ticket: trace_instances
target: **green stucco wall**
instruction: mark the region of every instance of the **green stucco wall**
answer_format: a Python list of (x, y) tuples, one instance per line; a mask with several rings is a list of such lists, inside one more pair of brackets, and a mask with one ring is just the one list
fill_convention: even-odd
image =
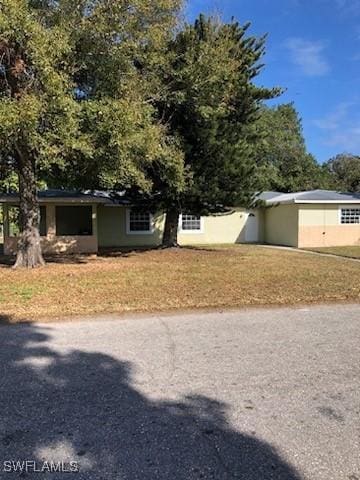
[(160, 245), (162, 240), (162, 235), (165, 218), (164, 214), (158, 214), (154, 215), (154, 232), (150, 234), (126, 234), (126, 208), (122, 207), (110, 207), (98, 206), (98, 239), (99, 247), (116, 247), (139, 246), (153, 246)]
[[(98, 206), (98, 237), (99, 247), (120, 247), (143, 246), (154, 246), (161, 245), (165, 220), (165, 214), (159, 213), (154, 215), (154, 231), (150, 234), (129, 234), (126, 230), (126, 207), (110, 207)], [(232, 212), (222, 215), (211, 216), (202, 218), (203, 226), (203, 232), (189, 233), (179, 232), (178, 237), (179, 244), (183, 245), (206, 244), (227, 244), (242, 243), (247, 241), (246, 231), (249, 213), (241, 209), (237, 209)], [(258, 237), (255, 241), (263, 241), (264, 234), (263, 221), (263, 211), (259, 209), (251, 212), (252, 218), (256, 217), (258, 224)]]

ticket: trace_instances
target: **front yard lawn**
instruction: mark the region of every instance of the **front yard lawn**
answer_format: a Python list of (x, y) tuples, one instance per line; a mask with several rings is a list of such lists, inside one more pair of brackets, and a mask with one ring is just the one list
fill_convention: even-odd
[(326, 247), (316, 248), (306, 249), (317, 252), (322, 253), (337, 255), (351, 258), (360, 259), (360, 245), (358, 246), (354, 246), (332, 247)]
[(184, 248), (180, 249), (139, 251), (109, 256), (64, 258), (53, 261), (44, 268), (32, 271), (20, 270), (12, 271), (9, 265), (0, 265), (0, 318), (5, 322), (40, 319), (47, 320), (71, 316), (104, 313), (151, 312), (181, 309), (239, 307), (251, 305), (280, 305), (343, 301), (359, 302), (360, 298), (359, 264), (330, 257), (250, 246), (231, 246), (225, 247)]

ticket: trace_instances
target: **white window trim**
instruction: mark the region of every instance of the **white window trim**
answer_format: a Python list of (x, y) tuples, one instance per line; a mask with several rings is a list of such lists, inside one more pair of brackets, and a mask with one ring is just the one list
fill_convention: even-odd
[(182, 218), (183, 216), (184, 215), (180, 214), (179, 219), (179, 233), (184, 234), (190, 234), (194, 235), (195, 234), (203, 234), (204, 232), (204, 217), (200, 216), (200, 230), (183, 230), (182, 227)]
[(131, 231), (130, 228), (130, 215), (131, 209), (126, 209), (126, 234), (129, 235), (149, 235), (153, 234), (155, 229), (154, 226), (154, 216), (149, 211), (150, 225), (150, 230), (140, 231)]
[(339, 205), (338, 212), (338, 221), (341, 226), (352, 227), (359, 227), (360, 225), (360, 223), (342, 223), (341, 218), (342, 220), (342, 209), (352, 209), (350, 208), (356, 209), (360, 209), (360, 205), (358, 204), (346, 204), (344, 205)]

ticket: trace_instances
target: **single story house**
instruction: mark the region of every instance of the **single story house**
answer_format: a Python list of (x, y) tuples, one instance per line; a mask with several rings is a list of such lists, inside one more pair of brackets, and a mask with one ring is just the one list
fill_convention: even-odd
[[(180, 215), (178, 240), (181, 245), (212, 244), (259, 243), (300, 247), (309, 247), (351, 245), (360, 245), (360, 195), (320, 190), (283, 194), (276, 192), (264, 192), (257, 198), (263, 202), (258, 208), (249, 209), (235, 208), (228, 212), (204, 217), (188, 214)], [(161, 244), (165, 220), (164, 212), (153, 213), (137, 208), (122, 193), (114, 196), (107, 192), (74, 192), (59, 190), (39, 191), (40, 215), (40, 232), (42, 239), (42, 245), (44, 253), (95, 253), (100, 248), (110, 247), (115, 248), (156, 246)], [(14, 194), (0, 196), (0, 202), (3, 208), (4, 253), (8, 255), (16, 253), (19, 232), (16, 220), (18, 210), (19, 198)]]

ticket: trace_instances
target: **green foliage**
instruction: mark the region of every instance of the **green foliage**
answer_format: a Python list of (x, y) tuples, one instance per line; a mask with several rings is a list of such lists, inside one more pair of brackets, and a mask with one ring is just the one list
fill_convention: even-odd
[(5, 160), (4, 162), (0, 162), (0, 193), (6, 193), (13, 192), (18, 190), (18, 181), (16, 173), (12, 167)]
[(329, 179), (329, 182), (333, 188), (347, 192), (360, 193), (360, 156), (343, 153), (345, 154), (340, 154), (329, 160), (324, 166), (324, 170)]
[(182, 209), (204, 213), (218, 210), (225, 206), (234, 205), (243, 205), (249, 203), (255, 190), (253, 182), (255, 165), (251, 153), (251, 146), (255, 132), (253, 126), (263, 100), (271, 98), (280, 94), (280, 90), (262, 88), (255, 85), (254, 80), (262, 68), (260, 61), (264, 53), (264, 39), (247, 36), (248, 25), (242, 26), (235, 22), (224, 24), (214, 19), (200, 16), (194, 25), (187, 25), (170, 44), (168, 54), (170, 67), (164, 74), (166, 90), (162, 101), (158, 103), (161, 116), (170, 126), (171, 132), (181, 140), (185, 155), (186, 186), (182, 195), (166, 190), (165, 197), (168, 205), (180, 205)]
[(79, 123), (79, 108), (71, 93), (72, 82), (65, 68), (65, 59), (71, 49), (68, 35), (58, 27), (46, 28), (26, 0), (3, 0), (0, 15), (0, 49), (2, 56), (2, 75), (0, 81), (0, 138), (1, 158), (11, 157), (20, 146), (29, 153), (35, 154), (40, 165), (62, 159), (66, 150), (70, 148), (72, 137), (81, 138)]
[(263, 107), (257, 125), (259, 139), (254, 146), (254, 155), (258, 167), (257, 174), (259, 190), (269, 190), (285, 192), (308, 190), (319, 188), (323, 188), (327, 186), (326, 176), (321, 167), (312, 155), (307, 152), (302, 130), (301, 122), (297, 112), (292, 104), (285, 104), (272, 108)]
[[(144, 191), (150, 190), (152, 185), (148, 170), (155, 167), (164, 172), (171, 171), (170, 183), (177, 189), (182, 189), (183, 157), (177, 139), (169, 135), (166, 129), (157, 119), (153, 101), (159, 97), (161, 88), (158, 72), (165, 62), (164, 51), (176, 21), (180, 0), (162, 0), (155, 2), (144, 0), (73, 0), (51, 1), (3, 0), (0, 15), (0, 146), (2, 164), (20, 148), (33, 158), (39, 176), (50, 186), (104, 188), (138, 188)], [(19, 167), (13, 162), (15, 170)]]

